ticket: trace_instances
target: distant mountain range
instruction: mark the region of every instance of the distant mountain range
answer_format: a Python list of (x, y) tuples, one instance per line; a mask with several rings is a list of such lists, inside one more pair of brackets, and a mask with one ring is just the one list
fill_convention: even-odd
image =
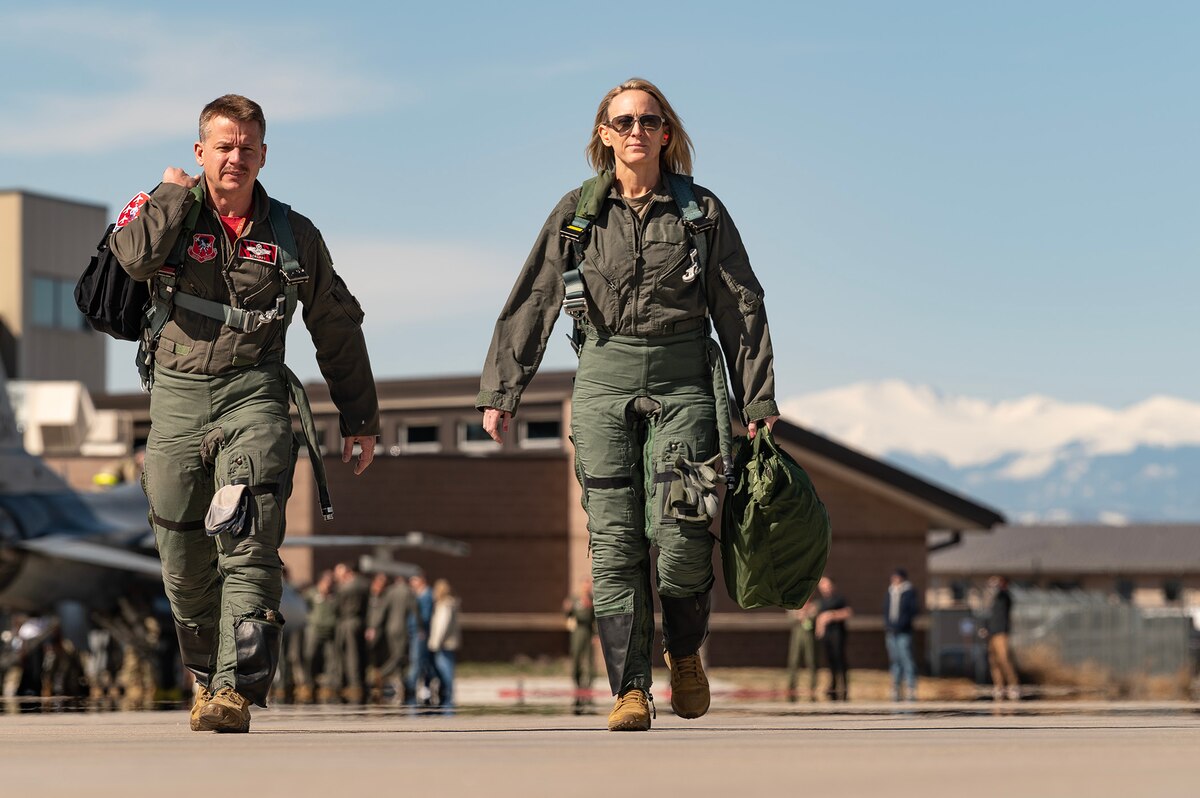
[(1082, 522), (1123, 523), (1132, 521), (1195, 522), (1200, 515), (1200, 404), (1169, 397), (1153, 397), (1121, 410), (1034, 396), (1002, 402), (947, 396), (927, 387), (892, 380), (859, 384), (800, 396), (783, 402), (784, 415), (826, 435), (1002, 510), (1012, 522)]

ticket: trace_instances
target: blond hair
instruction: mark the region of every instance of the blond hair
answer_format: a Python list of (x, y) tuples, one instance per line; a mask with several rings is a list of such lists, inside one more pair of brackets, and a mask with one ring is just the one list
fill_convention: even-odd
[(627, 80), (610, 90), (600, 102), (586, 152), (588, 162), (598, 172), (615, 169), (615, 158), (612, 148), (605, 146), (599, 135), (598, 128), (608, 121), (608, 109), (611, 102), (623, 92), (634, 90), (644, 91), (652, 96), (658, 104), (664, 119), (664, 129), (671, 134), (660, 154), (660, 162), (663, 169), (676, 174), (691, 175), (694, 146), (679, 117), (658, 87), (644, 79), (635, 77)]
[(440, 578), (434, 582), (433, 591), (433, 597), (435, 602), (439, 602), (452, 597), (452, 592), (450, 584), (445, 578)]
[(243, 123), (256, 122), (260, 127), (260, 141), (265, 140), (265, 117), (259, 104), (241, 95), (233, 94), (227, 94), (216, 99), (207, 104), (202, 111), (199, 120), (199, 134), (201, 142), (205, 141), (211, 121), (216, 117), (224, 117), (233, 121)]

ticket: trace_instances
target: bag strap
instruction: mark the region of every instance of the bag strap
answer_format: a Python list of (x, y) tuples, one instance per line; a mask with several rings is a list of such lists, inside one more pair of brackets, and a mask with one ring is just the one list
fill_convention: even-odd
[(708, 260), (708, 247), (707, 232), (715, 225), (714, 221), (703, 213), (695, 197), (693, 189), (693, 179), (689, 176), (666, 172), (664, 176), (668, 190), (680, 210), (684, 225), (690, 234), (692, 246), (691, 255), (693, 266), (697, 267), (698, 277), (702, 276)]
[(190, 189), (194, 201), (185, 218), (177, 238), (163, 265), (156, 274), (154, 279), (156, 286), (150, 292), (150, 301), (146, 308), (143, 324), (143, 334), (140, 340), (135, 361), (140, 375), (143, 390), (149, 393), (153, 382), (153, 357), (162, 331), (171, 315), (176, 296), (176, 291), (190, 235), (197, 225), (204, 201), (204, 191), (199, 183)]

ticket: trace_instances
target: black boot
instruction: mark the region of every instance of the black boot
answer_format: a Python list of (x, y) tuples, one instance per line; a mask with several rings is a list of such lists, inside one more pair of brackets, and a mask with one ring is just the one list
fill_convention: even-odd
[(195, 677), (198, 683), (205, 689), (210, 687), (211, 678), (215, 669), (216, 647), (216, 627), (189, 627), (175, 621), (182, 663)]
[(254, 616), (243, 618), (236, 622), (234, 631), (237, 662), (236, 677), (236, 691), (256, 705), (265, 707), (278, 664), (281, 644), (283, 618), (277, 611), (265, 611), (260, 618)]
[(659, 597), (662, 608), (664, 645), (666, 650), (673, 658), (677, 659), (696, 653), (707, 637), (709, 617), (711, 609), (711, 589), (687, 598)]
[(688, 598), (659, 597), (663, 608), (663, 625), (666, 663), (671, 673), (671, 706), (675, 714), (684, 718), (699, 718), (708, 711), (710, 704), (710, 689), (698, 651), (707, 635), (711, 601), (711, 590)]
[(632, 613), (618, 615), (597, 617), (597, 626), (604, 660), (612, 694), (616, 695), (620, 692), (628, 660), (634, 617)]

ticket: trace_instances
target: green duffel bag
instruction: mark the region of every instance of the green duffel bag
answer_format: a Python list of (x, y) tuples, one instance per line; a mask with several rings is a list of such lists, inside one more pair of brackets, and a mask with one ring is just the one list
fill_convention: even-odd
[(815, 589), (825, 567), (831, 544), (831, 523), (827, 512), (806, 472), (776, 442), (764, 426), (752, 441), (739, 437), (734, 444), (734, 461), (738, 482), (726, 495), (723, 508), (721, 542), (724, 578), (730, 597), (744, 609), (771, 606), (793, 609), (803, 606)]

